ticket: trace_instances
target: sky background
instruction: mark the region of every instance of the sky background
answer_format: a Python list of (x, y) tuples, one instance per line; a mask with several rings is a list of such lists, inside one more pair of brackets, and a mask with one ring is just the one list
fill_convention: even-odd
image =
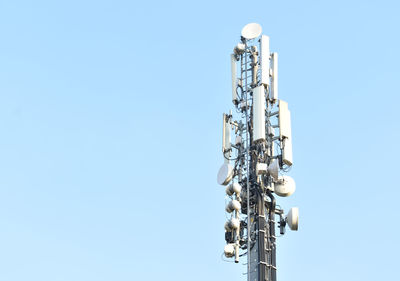
[(279, 204), (287, 210), (294, 205), (300, 208), (299, 232), (290, 232), (278, 240), (278, 281), (398, 280), (399, 243), (398, 180), (399, 137), (400, 23), (398, 1), (139, 1), (0, 1), (0, 280), (12, 281), (201, 280), (246, 280), (245, 267), (220, 260), (224, 244), (224, 188), (216, 184), (216, 174), (223, 161), (221, 153), (221, 114), (231, 109), (230, 53), (239, 40), (242, 27), (249, 22), (259, 22), (271, 40), (271, 50), (279, 53), (279, 98), (289, 102), (292, 118), (294, 164), (290, 174), (296, 180), (297, 190), (290, 198), (278, 198)]

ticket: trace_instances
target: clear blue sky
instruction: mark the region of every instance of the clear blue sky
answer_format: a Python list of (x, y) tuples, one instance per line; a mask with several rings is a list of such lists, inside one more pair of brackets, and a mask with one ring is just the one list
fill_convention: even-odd
[(292, 114), (294, 165), (290, 174), (297, 182), (297, 191), (292, 197), (280, 199), (279, 203), (286, 209), (297, 205), (300, 209), (300, 227), (297, 233), (289, 232), (278, 241), (278, 278), (282, 281), (355, 281), (398, 280), (399, 243), (398, 180), (399, 137), (400, 25), (398, 1), (251, 1), (128, 1), (1, 1), (0, 6), (0, 281), (48, 281), (163, 280), (167, 281), (244, 280), (244, 266), (223, 262), (221, 256), (224, 244), (224, 189), (216, 184), (216, 172), (223, 161), (221, 153), (221, 113), (231, 108), (230, 52), (239, 39), (241, 28), (249, 22), (259, 22), (271, 40), (271, 50), (280, 53), (280, 98), (288, 101)]

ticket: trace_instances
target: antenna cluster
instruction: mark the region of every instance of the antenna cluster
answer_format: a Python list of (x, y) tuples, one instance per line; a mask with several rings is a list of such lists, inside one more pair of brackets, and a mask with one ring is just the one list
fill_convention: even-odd
[(293, 165), (290, 114), (287, 102), (278, 99), (278, 53), (270, 53), (269, 37), (262, 34), (262, 27), (256, 23), (250, 23), (242, 29), (240, 42), (235, 46), (231, 55), (232, 89), (232, 101), (234, 105), (234, 110), (223, 114), (222, 139), (222, 151), (224, 162), (219, 171), (217, 177), (217, 183), (226, 187), (226, 195), (229, 201), (225, 209), (231, 218), (225, 223), (225, 236), (226, 244), (223, 252), (227, 258), (233, 258), (237, 264), (241, 256), (247, 255), (247, 272), (248, 280), (267, 281), (276, 281), (276, 242), (275, 227), (279, 228), (279, 233), (284, 235), (286, 225), (292, 230), (298, 230), (298, 208), (292, 208), (286, 215), (276, 202), (275, 195), (286, 198), (295, 192), (295, 181), (289, 176), (285, 175)]

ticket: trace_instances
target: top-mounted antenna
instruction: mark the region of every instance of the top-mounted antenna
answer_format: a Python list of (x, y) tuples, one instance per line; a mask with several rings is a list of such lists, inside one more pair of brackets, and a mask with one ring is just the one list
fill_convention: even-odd
[(243, 27), (243, 28), (241, 32), (242, 37), (243, 37), (248, 40), (254, 39), (255, 38), (261, 35), (262, 31), (262, 27), (257, 23), (250, 23)]

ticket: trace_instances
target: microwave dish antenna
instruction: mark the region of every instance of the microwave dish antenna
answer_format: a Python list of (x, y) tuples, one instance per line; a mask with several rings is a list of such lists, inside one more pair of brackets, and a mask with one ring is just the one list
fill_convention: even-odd
[(243, 27), (243, 28), (241, 32), (242, 37), (243, 37), (248, 40), (250, 40), (256, 38), (261, 35), (262, 31), (262, 27), (257, 23), (250, 23)]
[(223, 185), (227, 185), (231, 180), (234, 172), (233, 167), (229, 164), (224, 163), (221, 167), (219, 171), (217, 176), (217, 180), (218, 184)]

